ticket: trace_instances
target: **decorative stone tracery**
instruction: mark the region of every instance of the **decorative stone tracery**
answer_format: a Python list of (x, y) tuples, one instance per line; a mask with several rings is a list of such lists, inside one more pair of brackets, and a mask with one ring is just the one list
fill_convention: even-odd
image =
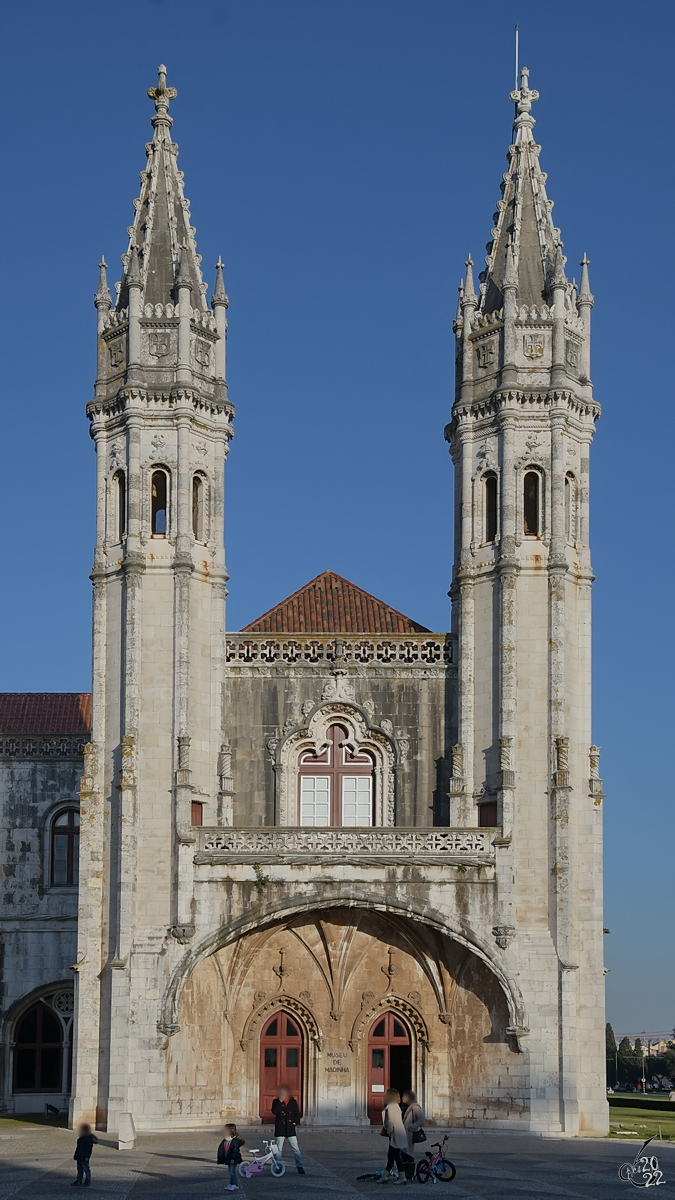
[(240, 1048), (245, 1052), (248, 1048), (250, 1042), (257, 1036), (260, 1029), (272, 1014), (281, 1010), (292, 1013), (299, 1021), (308, 1037), (316, 1046), (319, 1053), (323, 1046), (323, 1034), (313, 1013), (307, 1005), (294, 996), (281, 992), (261, 1001), (246, 1020), (240, 1040)]

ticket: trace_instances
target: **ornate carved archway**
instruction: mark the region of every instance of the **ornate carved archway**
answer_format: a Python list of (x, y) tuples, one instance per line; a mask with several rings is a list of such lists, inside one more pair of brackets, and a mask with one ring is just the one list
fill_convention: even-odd
[(257, 1036), (259, 1030), (268, 1018), (275, 1012), (282, 1010), (293, 1013), (298, 1019), (308, 1037), (316, 1046), (320, 1052), (323, 1045), (323, 1035), (314, 1015), (309, 1007), (296, 997), (283, 992), (261, 1000), (246, 1020), (240, 1040), (241, 1051), (247, 1051), (250, 1042)]

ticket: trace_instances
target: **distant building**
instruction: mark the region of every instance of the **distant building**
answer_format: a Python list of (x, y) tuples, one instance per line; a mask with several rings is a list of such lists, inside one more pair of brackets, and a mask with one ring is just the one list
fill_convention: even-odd
[[(456, 395), (447, 434), (455, 469), (455, 548), (452, 631), (432, 632), (328, 570), (241, 632), (226, 633), (222, 481), (234, 413), (226, 385), (226, 296), (220, 262), (209, 307), (178, 162), (164, 68), (160, 68), (148, 155), (118, 295), (111, 299), (103, 262), (98, 290), (98, 376), (88, 411), (97, 457), (91, 725), (87, 697), (4, 697), (1, 751), (3, 1105), (12, 1112), (69, 1102), (71, 1119), (115, 1131), (124, 1112), (142, 1129), (260, 1121), (281, 1081), (296, 1089), (307, 1124), (379, 1122), (385, 1087), (415, 1087), (432, 1125), (606, 1133), (599, 751), (591, 739), (589, 449), (599, 411), (590, 383), (590, 288), (585, 258), (578, 287), (569, 278), (538, 155), (527, 70), (515, 92), (514, 135), (478, 293), (469, 258), (456, 316)], [(365, 512), (353, 536), (368, 539), (374, 553), (406, 553), (381, 512)], [(325, 508), (327, 543), (340, 514), (340, 484), (336, 479), (323, 495), (306, 499)], [(284, 523), (282, 497), (266, 533), (291, 549), (304, 531)]]

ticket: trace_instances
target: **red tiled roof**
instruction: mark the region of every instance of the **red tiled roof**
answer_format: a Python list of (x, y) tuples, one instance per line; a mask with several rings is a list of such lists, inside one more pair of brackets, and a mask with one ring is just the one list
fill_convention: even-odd
[(87, 693), (0, 693), (0, 731), (4, 734), (36, 733), (41, 734), (89, 734), (91, 729), (91, 695)]
[(278, 605), (245, 627), (241, 632), (262, 633), (354, 633), (386, 634), (427, 633), (427, 629), (333, 572), (325, 571)]

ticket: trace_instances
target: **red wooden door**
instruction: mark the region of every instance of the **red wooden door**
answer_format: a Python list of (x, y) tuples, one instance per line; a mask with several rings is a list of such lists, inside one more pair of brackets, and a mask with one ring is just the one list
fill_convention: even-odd
[(368, 1043), (368, 1114), (371, 1124), (380, 1125), (385, 1095), (388, 1088), (395, 1088), (401, 1093), (411, 1087), (411, 1039), (407, 1026), (396, 1014), (389, 1012), (374, 1021), (369, 1032)]
[(262, 1031), (260, 1041), (260, 1115), (263, 1122), (272, 1120), (271, 1104), (281, 1086), (286, 1085), (294, 1096), (302, 1114), (302, 1074), (303, 1042), (301, 1029), (296, 1020), (284, 1011), (280, 1011), (267, 1021)]

